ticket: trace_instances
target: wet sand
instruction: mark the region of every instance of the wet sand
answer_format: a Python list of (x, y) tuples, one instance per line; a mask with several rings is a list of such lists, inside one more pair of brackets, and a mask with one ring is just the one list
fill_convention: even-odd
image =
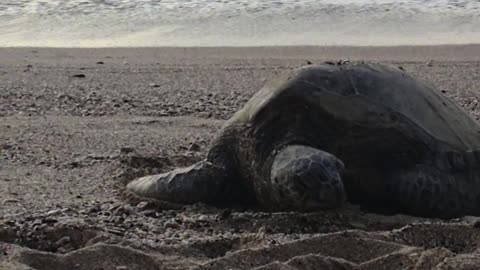
[(178, 206), (128, 197), (123, 192), (125, 183), (140, 175), (164, 171), (192, 163), (204, 157), (210, 141), (226, 119), (242, 106), (264, 83), (284, 71), (310, 62), (318, 63), (343, 59), (392, 63), (430, 82), (476, 118), (480, 116), (479, 100), (480, 82), (480, 45), (409, 47), (290, 47), (250, 48), (168, 48), (78, 49), (0, 48), (0, 225), (0, 269), (343, 269), (476, 269), (480, 264), (477, 247), (480, 243), (477, 218), (471, 217), (446, 221), (418, 218), (402, 215), (382, 216), (355, 209), (309, 213), (265, 213), (249, 208), (219, 209), (206, 205)]

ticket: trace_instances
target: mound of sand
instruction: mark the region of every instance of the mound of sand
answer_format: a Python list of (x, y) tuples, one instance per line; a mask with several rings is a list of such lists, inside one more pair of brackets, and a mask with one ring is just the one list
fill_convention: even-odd
[[(480, 262), (478, 246), (480, 236), (476, 217), (446, 222), (416, 219), (404, 216), (385, 217), (362, 213), (358, 211), (310, 214), (278, 213), (274, 214), (234, 212), (229, 215), (195, 215), (200, 211), (216, 211), (207, 207), (197, 206), (195, 210), (184, 210), (180, 215), (184, 218), (164, 223), (162, 227), (180, 232), (202, 227), (217, 231), (219, 235), (192, 233), (186, 241), (185, 234), (174, 240), (175, 244), (166, 244), (151, 240), (145, 227), (154, 222), (148, 221), (137, 225), (138, 239), (125, 237), (124, 225), (132, 225), (131, 219), (146, 214), (137, 208), (132, 208), (122, 224), (115, 229), (108, 225), (91, 227), (87, 225), (87, 217), (61, 218), (56, 214), (30, 221), (26, 220), (9, 220), (0, 226), (0, 263), (1, 269), (86, 269), (194, 269), (217, 270), (278, 269), (301, 270), (314, 269), (478, 269)], [(248, 224), (252, 217), (256, 222), (252, 227), (259, 230), (253, 231)], [(234, 232), (224, 232), (227, 227)], [(320, 233), (325, 230), (338, 232)]]

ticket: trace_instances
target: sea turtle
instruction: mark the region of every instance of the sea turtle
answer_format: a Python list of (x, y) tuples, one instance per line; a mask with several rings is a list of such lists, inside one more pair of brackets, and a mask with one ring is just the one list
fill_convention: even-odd
[(309, 211), (342, 207), (346, 202), (415, 215), (446, 218), (464, 215), (480, 214), (480, 144), (480, 127), (468, 114), (430, 85), (406, 73), (403, 69), (389, 65), (369, 63), (323, 64), (297, 68), (281, 76), (265, 86), (249, 100), (244, 107), (228, 120), (214, 141), (205, 159), (190, 167), (136, 179), (127, 185), (127, 190), (137, 195), (180, 203), (206, 202), (212, 204), (241, 199), (245, 202), (252, 202), (270, 211), (283, 210)]

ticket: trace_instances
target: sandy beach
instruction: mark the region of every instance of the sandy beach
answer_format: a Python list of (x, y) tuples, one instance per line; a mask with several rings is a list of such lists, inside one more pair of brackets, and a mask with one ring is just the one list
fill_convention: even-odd
[(211, 140), (224, 122), (267, 82), (282, 72), (305, 64), (340, 60), (380, 62), (394, 64), (431, 83), (443, 94), (451, 98), (478, 120), (480, 116), (480, 45), (356, 47), (146, 48), (61, 49), (57, 48), (0, 48), (0, 269), (110, 269), (114, 270), (135, 269), (426, 269), (480, 269), (480, 245), (479, 218), (471, 217), (445, 221), (400, 215), (382, 216), (354, 207), (345, 210), (310, 213), (268, 213), (246, 208), (220, 209), (206, 205), (180, 206), (134, 198), (124, 193), (125, 184), (137, 176), (166, 171), (176, 167), (190, 164), (203, 158)]

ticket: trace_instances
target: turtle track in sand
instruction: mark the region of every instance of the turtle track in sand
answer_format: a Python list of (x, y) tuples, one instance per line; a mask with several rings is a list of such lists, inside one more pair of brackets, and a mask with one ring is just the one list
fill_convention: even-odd
[[(308, 269), (475, 269), (480, 266), (479, 248), (480, 237), (477, 218), (467, 218), (449, 221), (420, 219), (407, 216), (384, 216), (364, 213), (354, 209), (341, 212), (330, 212), (303, 214), (293, 213), (278, 213), (234, 212), (226, 214), (207, 206), (198, 205), (178, 211), (176, 217), (165, 221), (165, 217), (157, 217), (157, 222), (174, 232), (170, 237), (164, 232), (154, 236), (138, 224), (137, 239), (129, 232), (133, 226), (115, 228), (118, 224), (87, 226), (88, 216), (66, 217), (64, 212), (58, 211), (32, 221), (31, 218), (5, 221), (0, 227), (0, 269), (194, 269), (198, 270), (233, 269), (243, 270), (276, 269), (301, 270)], [(127, 205), (116, 205), (118, 212), (113, 216), (120, 216), (129, 211), (129, 219), (146, 214), (145, 210)], [(182, 231), (187, 231), (191, 234), (188, 240), (174, 235)], [(208, 228), (220, 234), (203, 233), (201, 228)], [(160, 243), (160, 238), (171, 243)]]

